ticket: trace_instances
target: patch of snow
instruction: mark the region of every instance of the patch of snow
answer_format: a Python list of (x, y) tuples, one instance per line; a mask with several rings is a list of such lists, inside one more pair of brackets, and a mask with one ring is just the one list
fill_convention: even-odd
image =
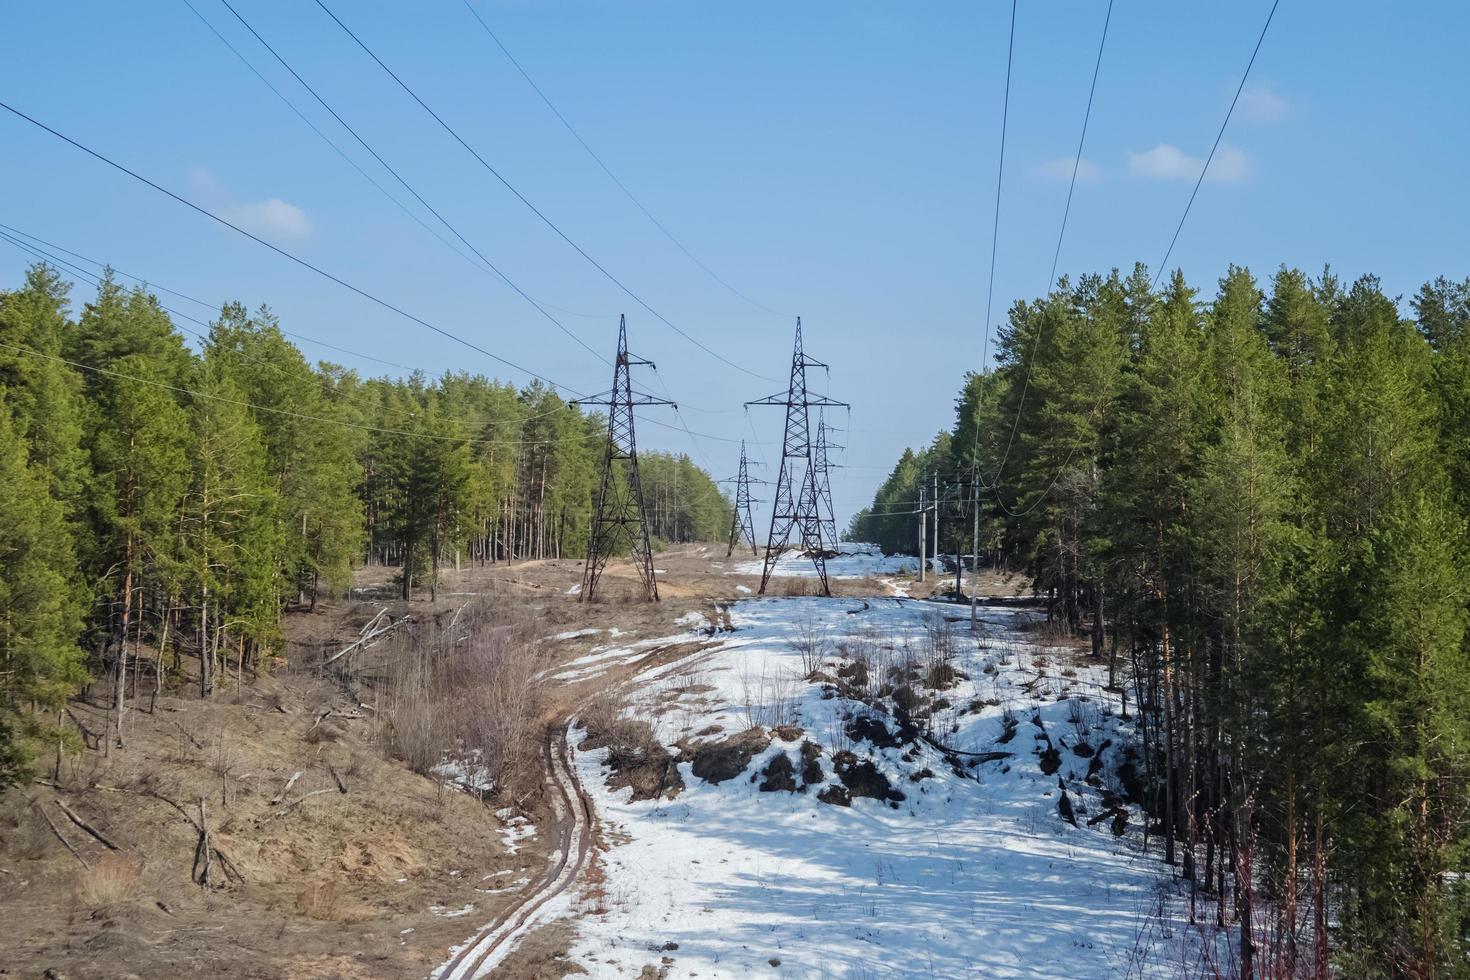
[(507, 818), (501, 818), (501, 835), (503, 847), (507, 853), (514, 854), (518, 852), (522, 842), (536, 835), (536, 826), (522, 816), (511, 816)]
[[(959, 752), (1011, 751), (1010, 759), (957, 770), (928, 743), (884, 749), (848, 739), (843, 713), (865, 709), (806, 681), (800, 654), (789, 642), (811, 623), (830, 640), (861, 640), (891, 651), (919, 650), (942, 616), (933, 606), (897, 598), (869, 600), (867, 609), (854, 610), (851, 602), (804, 597), (743, 600), (730, 611), (739, 632), (717, 648), (648, 673), (629, 713), (649, 720), (666, 746), (715, 723), (732, 735), (757, 722), (795, 721), (822, 750), (823, 781), (802, 793), (760, 792), (751, 776), (782, 752), (797, 762), (800, 742), (773, 741), (740, 776), (715, 785), (696, 778), (689, 763), (678, 766), (686, 788), (672, 800), (630, 801), (631, 791), (606, 789), (605, 751), (574, 753), (574, 762), (613, 844), (604, 855), (606, 914), (581, 916), (572, 956), (595, 977), (636, 976), (654, 950), (678, 943), (670, 975), (1030, 977), (1175, 976), (1201, 939), (1186, 926), (1187, 910), (1156, 851), (1143, 849), (1139, 810), (1128, 807), (1130, 833), (1114, 838), (1106, 820), (1088, 828), (1087, 818), (1104, 813), (1099, 790), (1084, 781), (1091, 757), (1071, 751), (1080, 736), (1097, 746), (1110, 737), (1109, 763), (1136, 737), (1105, 690), (1106, 666), (1069, 659), (1063, 676), (1057, 655), (1033, 644), (1021, 627), (1033, 612), (1004, 606), (985, 607), (986, 633), (974, 637), (959, 623), (951, 635), (960, 681), (941, 695), (952, 704), (929, 719), (938, 739)], [(849, 746), (869, 759), (906, 798), (896, 804), (861, 797), (845, 808), (818, 802), (816, 793), (834, 781), (831, 755)], [(1061, 770), (1043, 774), (1033, 712), (1061, 754)], [(1059, 778), (1069, 791), (1080, 827), (1066, 824), (1058, 812)], [(709, 690), (693, 702), (667, 696), (696, 679)], [(1068, 714), (1077, 701), (1088, 719), (1079, 736)], [(917, 783), (906, 777), (923, 769), (932, 774)]]
[(687, 626), (695, 626), (702, 627), (708, 624), (708, 620), (702, 612), (691, 610), (673, 621), (676, 625)]
[[(852, 579), (919, 571), (918, 558), (902, 555), (884, 555), (876, 545), (842, 541), (838, 556), (826, 560), (825, 565), (829, 578)], [(813, 561), (794, 550), (789, 550), (778, 557), (771, 571), (773, 577), (816, 577), (816, 571)], [(764, 560), (754, 560), (739, 563), (731, 570), (732, 574), (760, 576), (764, 571)]]
[(441, 906), (435, 905), (429, 906), (429, 911), (434, 915), (447, 918), (458, 918), (472, 913), (475, 909), (474, 903), (468, 903), (459, 909), (451, 909)]
[(581, 583), (577, 583), (567, 590), (565, 594), (570, 595), (580, 594), (582, 587)]
[(746, 594), (751, 594), (754, 590), (748, 586), (741, 584), (736, 585), (736, 591)]
[(554, 641), (565, 641), (595, 635), (603, 631), (598, 628), (585, 628), (567, 631), (554, 635), (550, 639)]

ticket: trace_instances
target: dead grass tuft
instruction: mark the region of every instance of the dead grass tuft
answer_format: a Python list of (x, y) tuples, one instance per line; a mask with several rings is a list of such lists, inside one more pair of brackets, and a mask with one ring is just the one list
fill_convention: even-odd
[(94, 909), (113, 907), (125, 903), (135, 897), (141, 888), (144, 863), (141, 859), (120, 853), (110, 853), (105, 855), (89, 868), (79, 873), (76, 883), (77, 896), (82, 903)]
[(302, 915), (312, 919), (347, 923), (360, 922), (372, 917), (371, 911), (359, 903), (349, 901), (345, 896), (341, 883), (335, 879), (319, 879), (306, 884), (296, 893), (296, 910)]

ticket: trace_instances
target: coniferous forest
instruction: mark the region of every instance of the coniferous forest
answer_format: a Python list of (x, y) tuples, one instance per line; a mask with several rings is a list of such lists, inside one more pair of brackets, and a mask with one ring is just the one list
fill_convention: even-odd
[(1015, 303), (999, 338), (995, 370), (969, 375), (956, 403), (956, 424), (920, 452), (905, 452), (867, 510), (853, 519), (850, 537), (914, 552), (919, 492), (938, 485), (942, 552), (970, 554), (1030, 575), (1054, 625), (1085, 638), (1132, 702), (1145, 747), (1136, 775), (1171, 864), (1197, 887), (1200, 916), (1239, 918), (1243, 950), (1275, 950), (1262, 975), (1324, 974), (1330, 960), (1346, 976), (1366, 976), (1393, 962), (1411, 976), (1464, 975), (1470, 921), (1464, 882), (1470, 841), (1470, 648), (1466, 532), (1470, 511), (1470, 283), (1437, 278), (1402, 305), (1368, 275), (1350, 283), (1283, 267), (1262, 284), (1246, 269), (1231, 266), (1213, 289), (1200, 290), (1177, 272), (1156, 290), (1141, 269), (1062, 282), (1047, 297)]
[[(435, 592), (441, 565), (582, 556), (600, 477), (606, 421), (581, 411), (540, 383), (521, 388), (469, 374), (369, 379), (331, 363), (310, 364), (269, 311), (226, 303), (194, 351), (153, 294), (104, 276), (94, 297), (78, 305), (57, 269), (38, 263), (16, 290), (0, 292), (0, 657), (0, 786), (27, 771), (27, 747), (73, 737), (61, 717), (66, 702), (87, 680), (110, 678), (120, 701), (140, 650), (156, 660), (145, 677), (167, 675), (182, 650), (201, 654), (200, 694), (208, 696), (225, 664), (246, 672), (266, 671), (281, 653), (283, 612), (348, 588), (352, 568), (371, 563), (395, 566), (402, 597)], [(686, 457), (647, 452), (640, 471), (653, 534), (666, 543), (718, 539), (729, 529), (730, 504), (710, 477)]]

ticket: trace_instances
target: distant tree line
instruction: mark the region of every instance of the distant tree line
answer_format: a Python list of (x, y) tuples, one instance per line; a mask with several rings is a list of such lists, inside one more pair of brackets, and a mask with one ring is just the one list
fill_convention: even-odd
[(993, 371), (968, 376), (958, 399), (955, 426), (921, 452), (906, 452), (868, 510), (854, 518), (851, 536), (912, 549), (916, 517), (884, 515), (906, 508), (935, 473), (951, 488), (940, 515), (946, 548), (969, 551), (973, 499), (981, 503), (983, 557), (1004, 556), (1029, 572), (1056, 622), (1087, 637), (1136, 706), (1147, 804), (1169, 860), (1206, 900), (1197, 912), (1239, 929), (1239, 966), (1243, 975), (1393, 977), (1465, 976), (1470, 958), (1470, 655), (1466, 522), (1470, 515), (1470, 281), (1434, 280), (1413, 296), (1408, 317), (1371, 276), (1350, 284), (1281, 267), (1264, 290), (1246, 269), (1231, 266), (1207, 301), (1177, 273), (1155, 292), (1145, 271), (1086, 277), (1011, 308)]
[[(198, 691), (208, 697), (224, 676), (261, 670), (281, 654), (283, 611), (347, 587), (353, 567), (369, 561), (397, 566), (404, 599), (420, 587), (434, 593), (442, 566), (583, 555), (602, 463), (605, 418), (576, 410), (543, 384), (521, 388), (458, 372), (441, 378), (365, 378), (333, 364), (310, 365), (268, 310), (225, 304), (195, 353), (152, 294), (104, 277), (94, 298), (73, 318), (68, 283), (44, 263), (30, 268), (20, 289), (0, 293), (0, 786), (25, 771), (24, 742), (61, 746), (71, 736), (63, 718), (64, 701), (91, 677), (109, 677), (119, 709), (133, 695), (178, 681), (181, 654), (199, 655)], [(730, 505), (709, 476), (684, 457), (652, 453), (642, 457), (642, 481), (655, 533), (666, 542), (719, 539), (729, 524)], [(121, 743), (126, 729), (118, 709), (108, 737)]]

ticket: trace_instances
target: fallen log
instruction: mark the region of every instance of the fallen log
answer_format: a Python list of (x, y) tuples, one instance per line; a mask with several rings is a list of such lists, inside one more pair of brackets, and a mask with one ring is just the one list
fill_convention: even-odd
[(327, 788), (308, 793), (284, 806), (273, 815), (277, 818), (282, 816), (293, 808), (313, 797), (332, 792), (332, 788)]
[(269, 803), (273, 806), (279, 804), (302, 774), (302, 771), (295, 771), (286, 783), (282, 790)]
[(26, 797), (27, 801), (41, 814), (53, 833), (64, 846), (86, 869), (90, 869), (90, 865), (80, 853), (62, 833), (46, 811), (33, 799)]
[(73, 823), (111, 850), (118, 851), (122, 850), (119, 846), (110, 840), (98, 830), (83, 820), (60, 798), (56, 798), (55, 803)]
[(338, 660), (378, 638), (396, 629), (405, 623), (412, 621), (412, 617), (405, 615), (404, 617), (361, 637), (347, 647), (323, 661), (321, 665), (323, 669), (334, 663)]

